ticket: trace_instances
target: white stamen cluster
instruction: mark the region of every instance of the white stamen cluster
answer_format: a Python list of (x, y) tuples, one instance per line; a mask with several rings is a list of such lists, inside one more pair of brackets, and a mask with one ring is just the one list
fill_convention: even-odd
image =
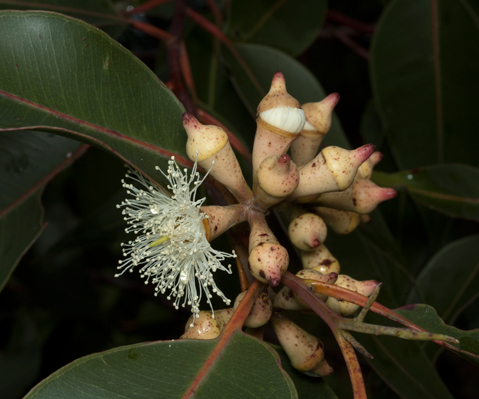
[(155, 294), (168, 292), (168, 300), (175, 297), (174, 304), (175, 308), (190, 306), (195, 319), (198, 312), (203, 291), (212, 310), (211, 291), (221, 297), (228, 306), (230, 301), (216, 285), (212, 273), (219, 269), (231, 274), (231, 264), (226, 268), (219, 262), (228, 257), (237, 257), (234, 253), (230, 254), (213, 249), (206, 238), (204, 220), (208, 216), (199, 210), (205, 199), (196, 199), (197, 189), (207, 176), (202, 179), (197, 171), (197, 161), (189, 177), (186, 169), (181, 170), (172, 156), (166, 174), (157, 167), (169, 182), (168, 188), (174, 194), (170, 197), (159, 188), (151, 185), (139, 172), (129, 170), (125, 177), (139, 184), (139, 188), (122, 180), (123, 186), (133, 198), (124, 200), (117, 208), (124, 207), (122, 213), (129, 226), (125, 232), (139, 234), (135, 240), (122, 244), (123, 254), (127, 259), (119, 262), (120, 273), (114, 276), (118, 277), (128, 270), (132, 272), (135, 266), (140, 266), (141, 277), (146, 279), (145, 284), (151, 283), (156, 284)]

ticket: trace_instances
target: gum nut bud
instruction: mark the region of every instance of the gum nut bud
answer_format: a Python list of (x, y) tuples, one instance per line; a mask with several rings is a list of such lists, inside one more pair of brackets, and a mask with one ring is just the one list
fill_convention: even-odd
[(381, 188), (369, 179), (357, 178), (349, 188), (343, 191), (327, 193), (323, 194), (314, 201), (314, 203), (331, 208), (355, 212), (361, 214), (366, 214), (372, 212), (380, 202), (393, 198), (397, 195), (396, 190), (389, 188)]
[(289, 262), (289, 256), (287, 250), (282, 246), (278, 244), (268, 243), (261, 243), (253, 249), (250, 254), (248, 260), (250, 270), (254, 277), (262, 282), (269, 284), (273, 287), (278, 286), (281, 280), (282, 275), (287, 269)]
[(379, 163), (382, 159), (383, 158), (383, 154), (379, 151), (375, 151), (366, 161), (362, 163), (358, 170), (358, 173), (359, 177), (366, 179), (370, 179), (371, 178), (374, 166)]
[(262, 161), (269, 156), (274, 155), (280, 155), (287, 152), (291, 144), (298, 136), (302, 130), (305, 123), (305, 117), (298, 101), (287, 93), (283, 74), (279, 72), (274, 75), (270, 91), (260, 103), (258, 107), (257, 126), (253, 148), (252, 161), (254, 174), (253, 179), (255, 184), (257, 180), (257, 171)]
[(340, 265), (338, 261), (331, 253), (326, 247), (325, 245), (321, 245), (320, 247), (316, 248), (312, 251), (301, 251), (300, 255), (301, 257), (302, 265), (304, 269), (312, 269), (320, 272), (323, 274), (327, 274), (333, 272), (339, 274), (340, 270)]
[(300, 303), (297, 299), (292, 290), (288, 287), (284, 286), (276, 295), (273, 302), (273, 307), (288, 310), (302, 310), (306, 308), (304, 302)]
[(313, 376), (314, 370), (320, 365), (324, 358), (323, 344), (319, 339), (305, 331), (288, 319), (280, 312), (275, 312), (272, 319), (272, 324), (279, 341), (289, 358), (293, 367), (300, 371)]
[(302, 250), (308, 251), (318, 247), (325, 241), (327, 234), (327, 229), (326, 225), (320, 216), (312, 213), (305, 213), (292, 220), (288, 228), (288, 235), (293, 245)]
[[(253, 328), (257, 328), (262, 326), (266, 324), (270, 319), (272, 314), (272, 303), (267, 294), (263, 293), (256, 298), (249, 315), (246, 319), (244, 323), (245, 327)], [(246, 290), (238, 295), (234, 303), (234, 309), (236, 309), (246, 294)]]
[(334, 176), (339, 190), (344, 190), (350, 186), (354, 179), (360, 165), (370, 157), (374, 150), (374, 144), (367, 144), (352, 151), (333, 146), (327, 147), (322, 150), (322, 154), (330, 171)]
[(302, 105), (303, 110), (307, 121), (317, 131), (321, 134), (326, 134), (330, 130), (332, 118), (332, 113), (334, 108), (339, 101), (340, 97), (338, 93), (332, 93), (322, 100), (323, 101), (312, 103), (307, 103)]
[(217, 320), (214, 319), (211, 311), (200, 311), (194, 320), (193, 327), (190, 326), (193, 321), (193, 316), (190, 317), (186, 323), (185, 332), (180, 338), (185, 339), (199, 339), (204, 340), (217, 338), (221, 331), (218, 325)]
[(203, 223), (206, 224), (205, 228), (207, 240), (210, 242), (233, 226), (245, 220), (246, 217), (245, 206), (241, 204), (235, 204), (237, 205), (225, 206), (204, 206), (200, 208), (200, 211), (205, 213), (208, 217), (207, 219), (203, 219)]
[(228, 188), (239, 202), (243, 202), (252, 199), (253, 195), (245, 180), (237, 159), (232, 149), (225, 131), (219, 127), (211, 125), (202, 125), (192, 114), (186, 113), (183, 116), (183, 124), (188, 136), (186, 147), (186, 151), (189, 159), (193, 161), (198, 160), (198, 164), (206, 170), (217, 180)]
[(220, 329), (221, 332), (231, 318), (234, 312), (234, 308), (227, 308), (225, 309), (221, 309), (214, 312), (214, 319), (216, 320), (217, 324)]
[[(358, 293), (365, 296), (369, 296), (373, 293), (375, 289), (380, 283), (375, 280), (359, 281), (354, 279), (349, 276), (345, 275), (339, 275), (335, 285)], [(326, 303), (330, 307), (344, 316), (349, 316), (356, 312), (359, 306), (348, 302), (343, 301), (339, 301), (334, 298), (330, 297)]]
[[(333, 272), (334, 273), (322, 274), (322, 273), (312, 269), (304, 269), (297, 272), (296, 276), (302, 279), (309, 280), (313, 280), (330, 284), (334, 284), (338, 278), (338, 274)], [(302, 299), (295, 293), (293, 293), (298, 303), (306, 307), (308, 306), (304, 303)], [(328, 295), (320, 294), (316, 294), (321, 300), (326, 301)]]
[(297, 167), (288, 154), (284, 154), (277, 156), (270, 156), (263, 160), (258, 170), (258, 179), (259, 187), (267, 194), (280, 200), (293, 192), (299, 184), (299, 172)]
[(305, 114), (306, 122), (298, 138), (292, 143), (291, 150), (291, 155), (293, 160), (299, 167), (303, 166), (316, 156), (319, 147), (324, 137), (329, 130), (331, 125), (331, 118), (332, 112), (339, 99), (339, 94), (333, 93), (328, 96), (320, 102), (303, 104), (302, 108)]
[(360, 221), (360, 215), (354, 212), (340, 210), (324, 207), (312, 207), (313, 211), (321, 217), (329, 228), (339, 234), (349, 234), (359, 225)]

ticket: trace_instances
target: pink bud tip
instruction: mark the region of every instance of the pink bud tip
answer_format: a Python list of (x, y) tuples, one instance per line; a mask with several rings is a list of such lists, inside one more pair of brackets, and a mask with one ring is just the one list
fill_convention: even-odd
[(195, 116), (190, 113), (186, 112), (182, 115), (182, 121), (184, 126), (187, 126), (191, 128), (197, 128), (201, 125), (199, 121), (195, 118)]
[(391, 199), (397, 196), (397, 192), (395, 189), (389, 188), (382, 188), (381, 191), (380, 199), (383, 201)]
[(278, 158), (277, 163), (280, 165), (286, 165), (290, 163), (291, 159), (289, 155), (287, 154), (283, 154)]
[(331, 281), (336, 281), (338, 278), (338, 274), (336, 272), (332, 272), (328, 274), (330, 282)]
[(317, 247), (321, 245), (321, 241), (320, 243), (319, 238), (318, 240), (317, 238), (313, 240), (312, 245), (313, 248)]
[(273, 287), (275, 287), (279, 285), (280, 283), (280, 279), (276, 277), (268, 279), (269, 284)]
[(340, 99), (340, 97), (339, 93), (332, 93), (325, 98), (326, 102), (328, 102), (332, 110), (335, 106), (336, 106)]
[(361, 164), (370, 157), (373, 152), (374, 152), (375, 146), (372, 144), (366, 144), (354, 150), (354, 154), (353, 157), (354, 157), (357, 164)]

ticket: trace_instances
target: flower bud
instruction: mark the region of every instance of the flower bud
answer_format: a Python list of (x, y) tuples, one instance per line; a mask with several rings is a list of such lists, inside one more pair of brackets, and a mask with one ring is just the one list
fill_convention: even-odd
[(257, 172), (258, 184), (256, 188), (257, 202), (261, 208), (266, 209), (278, 203), (293, 192), (299, 184), (299, 173), (298, 169), (287, 153), (279, 156), (270, 156), (263, 160)]
[(273, 78), (270, 90), (260, 103), (257, 110), (257, 131), (256, 131), (252, 157), (253, 158), (254, 184), (257, 180), (257, 171), (262, 161), (266, 158), (272, 155), (280, 155), (286, 153), (291, 144), (302, 130), (305, 122), (305, 117), (298, 101), (287, 93), (284, 77), (281, 72), (277, 72)]
[(301, 250), (306, 251), (310, 251), (320, 246), (325, 241), (327, 234), (327, 229), (326, 225), (319, 215), (311, 213), (304, 213), (292, 220), (289, 225), (288, 230), (288, 234), (292, 244)]
[(358, 213), (340, 210), (324, 207), (312, 207), (313, 211), (317, 214), (323, 219), (327, 226), (331, 228), (334, 231), (339, 234), (349, 234), (359, 225), (360, 221), (360, 216)]
[(303, 166), (316, 156), (319, 147), (324, 137), (330, 129), (332, 112), (339, 99), (339, 94), (333, 93), (328, 96), (320, 102), (303, 104), (302, 108), (305, 114), (306, 122), (304, 127), (298, 138), (292, 143), (291, 150), (292, 158), (299, 167)]
[[(274, 299), (274, 307), (289, 310), (296, 310), (309, 309), (308, 305), (288, 287), (284, 286), (277, 294)], [(295, 275), (300, 278), (324, 282), (330, 284), (334, 284), (338, 277), (337, 273), (323, 274), (317, 271), (309, 269), (311, 270), (301, 270)], [(315, 294), (324, 301), (327, 299), (327, 296), (322, 294)]]
[(231, 317), (233, 313), (232, 307), (227, 309), (217, 310), (213, 316), (212, 311), (200, 311), (194, 318), (193, 314), (188, 320), (185, 327), (185, 333), (179, 338), (184, 339), (199, 339), (204, 340), (216, 338), (220, 333)]
[(326, 193), (319, 196), (314, 202), (316, 204), (331, 208), (355, 212), (361, 214), (367, 214), (373, 211), (380, 202), (393, 198), (397, 195), (396, 190), (389, 188), (383, 188), (376, 185), (375, 183), (368, 179), (357, 178), (349, 188), (343, 191)]
[(251, 230), (249, 244), (250, 254), (248, 260), (249, 267), (251, 272), (255, 278), (274, 287), (279, 285), (282, 275), (287, 269), (289, 262), (289, 256), (287, 251), (284, 247), (280, 245), (278, 241), (268, 226), (262, 213), (249, 212), (249, 221)]
[(371, 178), (374, 166), (379, 163), (382, 159), (383, 158), (383, 154), (379, 151), (375, 151), (358, 169), (358, 176), (364, 179), (369, 179)]
[[(359, 281), (352, 278), (346, 275), (339, 275), (335, 285), (358, 293), (365, 296), (369, 297), (380, 283), (375, 280)], [(343, 301), (339, 301), (335, 298), (329, 297), (326, 303), (329, 307), (339, 314), (345, 316), (349, 316), (356, 312), (359, 306), (348, 302)]]
[[(267, 294), (263, 293), (256, 298), (249, 315), (246, 319), (244, 323), (245, 327), (253, 328), (257, 328), (263, 326), (268, 322), (271, 317), (272, 313), (272, 303)], [(246, 290), (238, 295), (234, 303), (235, 311), (239, 304), (243, 299), (246, 293)]]
[(293, 367), (306, 374), (313, 376), (319, 376), (330, 375), (333, 371), (324, 358), (323, 344), (319, 339), (308, 333), (287, 318), (281, 312), (276, 312), (272, 320), (273, 327), (280, 343), (288, 356)]
[(340, 272), (340, 265), (338, 261), (331, 253), (326, 247), (325, 245), (322, 245), (312, 251), (301, 251), (300, 255), (301, 257), (302, 265), (304, 269), (312, 269), (320, 272), (324, 274), (333, 272), (338, 273)]
[(374, 148), (373, 144), (368, 144), (351, 151), (332, 146), (324, 148), (319, 155), (303, 167), (300, 171), (300, 181), (298, 187), (289, 198), (291, 200), (307, 196), (341, 190), (344, 190), (350, 186), (354, 179), (358, 168), (371, 154)]
[(225, 131), (219, 127), (211, 125), (202, 125), (192, 114), (186, 113), (183, 116), (183, 124), (188, 136), (186, 147), (186, 151), (189, 158), (193, 161), (197, 160), (199, 165), (206, 170), (210, 170), (210, 174), (217, 180), (228, 188), (239, 202), (245, 202), (252, 199), (253, 195), (243, 176), (240, 166), (229, 142), (228, 137)]
[(235, 225), (246, 220), (246, 213), (244, 205), (240, 204), (229, 206), (204, 206), (200, 208), (200, 211), (206, 213), (208, 218), (202, 220), (205, 225), (206, 238), (210, 242)]

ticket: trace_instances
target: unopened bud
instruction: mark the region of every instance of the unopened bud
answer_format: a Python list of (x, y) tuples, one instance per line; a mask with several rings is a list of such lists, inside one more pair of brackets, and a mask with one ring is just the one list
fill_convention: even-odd
[(376, 185), (375, 183), (368, 179), (359, 178), (355, 180), (353, 184), (347, 189), (343, 191), (327, 193), (323, 194), (316, 199), (314, 203), (326, 207), (354, 212), (361, 214), (367, 214), (373, 211), (377, 206), (381, 202), (395, 197), (397, 194), (396, 190), (389, 188), (383, 188)]
[(332, 112), (339, 99), (339, 94), (333, 93), (328, 96), (320, 102), (303, 104), (302, 108), (305, 114), (306, 122), (304, 127), (298, 138), (294, 141), (291, 147), (292, 158), (300, 168), (316, 156), (320, 145), (324, 137), (330, 129)]
[[(346, 275), (339, 275), (335, 285), (358, 293), (365, 296), (369, 297), (380, 283), (375, 280), (359, 281), (352, 278)], [(329, 297), (326, 303), (332, 309), (339, 314), (345, 316), (349, 316), (356, 312), (359, 306), (348, 302), (343, 301), (339, 301), (333, 297)]]
[(198, 160), (198, 164), (206, 170), (211, 170), (210, 173), (213, 177), (228, 188), (239, 202), (245, 202), (252, 199), (253, 195), (243, 176), (240, 166), (229, 142), (226, 132), (218, 126), (201, 124), (193, 115), (186, 113), (183, 116), (183, 124), (188, 136), (186, 151), (189, 158), (193, 161)]
[(324, 207), (312, 207), (313, 211), (321, 217), (329, 228), (339, 234), (348, 234), (352, 232), (359, 225), (360, 221), (360, 214), (353, 212), (340, 210)]
[(301, 250), (305, 251), (309, 251), (320, 246), (325, 241), (327, 234), (327, 229), (326, 225), (320, 216), (312, 213), (304, 213), (292, 220), (288, 228), (288, 234), (292, 244)]
[(287, 318), (281, 313), (277, 311), (272, 319), (272, 324), (279, 341), (289, 358), (293, 367), (306, 374), (313, 376), (319, 376), (330, 375), (333, 371), (324, 358), (323, 344), (319, 339), (308, 333)]
[[(266, 324), (270, 319), (272, 314), (272, 303), (267, 294), (263, 293), (256, 298), (252, 307), (249, 315), (246, 319), (244, 323), (245, 327), (253, 328), (257, 328), (262, 326)], [(238, 295), (234, 303), (235, 311), (239, 304), (243, 299), (246, 293), (246, 290)]]
[(344, 190), (350, 186), (354, 179), (358, 168), (371, 154), (374, 148), (373, 144), (368, 144), (351, 151), (332, 146), (324, 148), (318, 156), (304, 166), (300, 171), (300, 181), (298, 187), (289, 198), (292, 200), (298, 198), (340, 190)]
[[(179, 338), (186, 339), (198, 339), (202, 340), (213, 339), (218, 336), (233, 314), (233, 308), (224, 309), (215, 311), (213, 316), (212, 311), (200, 311), (195, 317), (191, 316), (188, 320), (185, 327), (185, 333)], [(194, 317), (194, 323), (192, 322)]]
[(375, 151), (363, 164), (359, 167), (358, 172), (359, 177), (363, 178), (364, 179), (369, 179), (371, 178), (374, 166), (379, 163), (382, 159), (383, 158), (383, 154), (379, 151)]
[(304, 269), (312, 269), (320, 272), (324, 274), (333, 272), (338, 273), (340, 272), (340, 266), (339, 262), (331, 253), (326, 247), (325, 245), (322, 245), (312, 251), (301, 251), (300, 255), (301, 257), (302, 265)]
[(200, 208), (200, 211), (207, 214), (208, 218), (203, 220), (205, 224), (206, 237), (208, 241), (211, 241), (235, 225), (246, 220), (246, 214), (244, 205), (240, 204), (229, 206), (204, 206)]

